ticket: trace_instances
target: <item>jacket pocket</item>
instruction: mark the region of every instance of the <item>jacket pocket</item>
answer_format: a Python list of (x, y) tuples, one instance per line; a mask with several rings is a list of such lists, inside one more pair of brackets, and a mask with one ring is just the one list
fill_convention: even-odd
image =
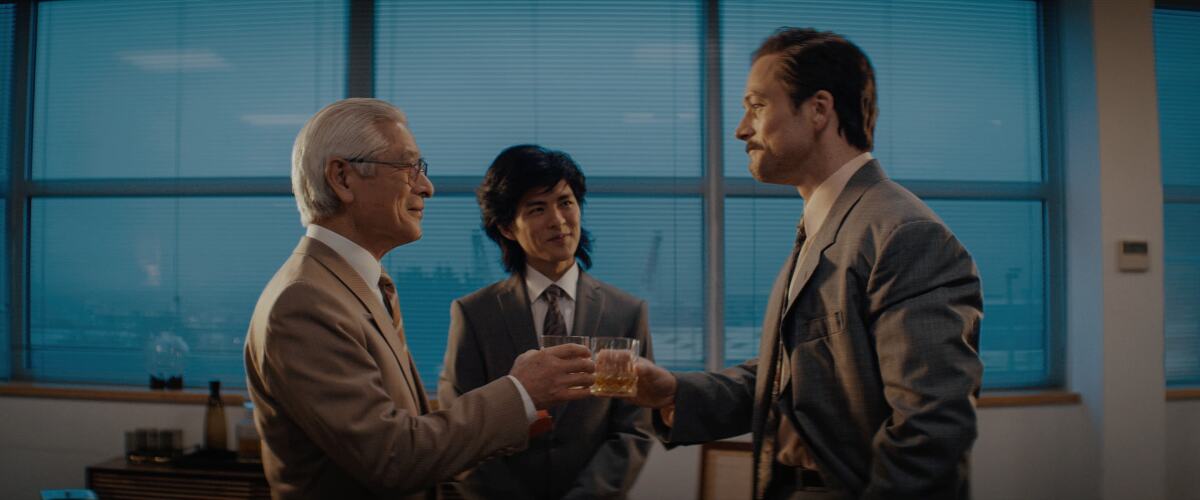
[(802, 341), (806, 342), (830, 336), (845, 331), (845, 323), (842, 311), (836, 311), (826, 316), (815, 318), (806, 322), (802, 330), (804, 337)]

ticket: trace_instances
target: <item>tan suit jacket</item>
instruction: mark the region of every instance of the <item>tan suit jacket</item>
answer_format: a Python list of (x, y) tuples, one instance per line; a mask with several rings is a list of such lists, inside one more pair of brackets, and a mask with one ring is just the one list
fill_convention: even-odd
[[(589, 398), (552, 407), (554, 430), (533, 439), (526, 451), (482, 464), (463, 481), (463, 493), (472, 498), (541, 499), (626, 498), (644, 464), (653, 439), (649, 411), (615, 398)], [(463, 394), (506, 375), (518, 355), (539, 346), (527, 290), (522, 277), (518, 274), (453, 301), (446, 356), (438, 391), (439, 403), (457, 405)], [(648, 326), (648, 309), (645, 302), (580, 271), (577, 289), (573, 336), (622, 336), (641, 340), (643, 356), (653, 359)]]
[(267, 285), (256, 306), (246, 339), (245, 358), (249, 392), (256, 407), (255, 420), (262, 436), (264, 468), (275, 499), (335, 498), (433, 498), (436, 484), (488, 458), (518, 451), (528, 444), (528, 425), (521, 397), (511, 380), (504, 377), (467, 394), (451, 409), (430, 413), (427, 398), (405, 343), (403, 329), (394, 329), (389, 313), (358, 273), (330, 247), (305, 236), (287, 261)]

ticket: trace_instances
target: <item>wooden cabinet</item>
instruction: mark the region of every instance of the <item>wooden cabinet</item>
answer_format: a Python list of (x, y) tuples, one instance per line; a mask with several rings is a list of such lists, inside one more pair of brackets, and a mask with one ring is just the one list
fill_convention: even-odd
[(145, 499), (160, 499), (164, 500), (181, 499), (193, 500), (204, 499), (270, 499), (270, 489), (261, 468), (254, 470), (233, 470), (184, 468), (167, 465), (151, 465), (129, 464), (123, 457), (87, 467), (87, 487), (97, 493), (102, 500)]

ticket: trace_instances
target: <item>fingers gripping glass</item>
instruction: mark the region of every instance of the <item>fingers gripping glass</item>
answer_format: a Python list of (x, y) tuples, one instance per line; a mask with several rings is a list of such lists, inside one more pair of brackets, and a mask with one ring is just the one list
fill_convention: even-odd
[(408, 182), (415, 182), (422, 175), (428, 176), (428, 164), (424, 158), (420, 158), (414, 163), (408, 163), (376, 160), (367, 158), (346, 159), (347, 163), (368, 164), (366, 163), (383, 165), (400, 170), (408, 170)]

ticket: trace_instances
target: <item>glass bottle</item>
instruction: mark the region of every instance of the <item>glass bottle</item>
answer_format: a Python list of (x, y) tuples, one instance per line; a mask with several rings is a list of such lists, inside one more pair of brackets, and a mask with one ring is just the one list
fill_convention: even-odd
[(209, 381), (210, 394), (206, 406), (204, 448), (212, 450), (227, 450), (227, 434), (225, 412), (220, 396), (220, 380)]

